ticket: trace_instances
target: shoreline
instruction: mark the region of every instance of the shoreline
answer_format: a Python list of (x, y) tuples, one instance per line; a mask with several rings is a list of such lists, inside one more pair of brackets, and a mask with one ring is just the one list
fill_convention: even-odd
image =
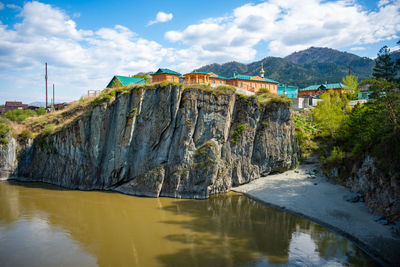
[(318, 164), (302, 164), (297, 169), (278, 174), (274, 174), (254, 180), (247, 184), (232, 188), (232, 191), (240, 193), (254, 200), (263, 204), (292, 214), (312, 221), (342, 236), (351, 241), (371, 257), (379, 264), (387, 266), (400, 264), (400, 236), (396, 236), (391, 230), (389, 225), (384, 226), (373, 220), (374, 216), (367, 208), (364, 202), (352, 203), (346, 201), (342, 198), (351, 192), (348, 188), (328, 182), (324, 176), (320, 174), (316, 174), (314, 179), (310, 178), (311, 171), (319, 168)]

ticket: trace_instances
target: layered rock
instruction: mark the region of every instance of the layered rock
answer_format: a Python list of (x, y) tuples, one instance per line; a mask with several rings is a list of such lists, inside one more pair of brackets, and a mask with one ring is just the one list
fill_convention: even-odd
[(352, 191), (360, 194), (364, 197), (368, 206), (374, 213), (385, 216), (394, 221), (400, 220), (400, 185), (399, 174), (393, 173), (394, 170), (396, 170), (395, 166), (387, 173), (381, 172), (383, 171), (376, 167), (376, 160), (372, 157), (367, 155), (360, 163), (354, 164), (352, 172), (347, 182), (347, 186), (350, 187)]
[(14, 175), (29, 180), (42, 181), (73, 189), (90, 190), (112, 190), (134, 195), (141, 195), (154, 197), (163, 196), (189, 198), (206, 198), (211, 194), (228, 191), (231, 187), (245, 183), (272, 172), (287, 170), (296, 166), (299, 152), (289, 109), (286, 103), (278, 101), (260, 105), (256, 99), (241, 96), (228, 89), (224, 93), (196, 88), (183, 90), (180, 86), (168, 84), (151, 87), (140, 87), (115, 94), (115, 100), (110, 103), (97, 106), (57, 132), (48, 136), (37, 138), (31, 147), (21, 154)]

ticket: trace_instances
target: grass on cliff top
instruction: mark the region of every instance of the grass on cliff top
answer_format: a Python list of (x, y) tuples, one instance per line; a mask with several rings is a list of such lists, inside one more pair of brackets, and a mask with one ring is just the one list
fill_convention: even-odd
[(287, 97), (282, 95), (278, 95), (271, 93), (268, 89), (264, 88), (261, 88), (255, 95), (255, 96), (258, 101), (258, 103), (263, 104), (281, 103), (288, 107), (292, 106), (291, 105), (291, 100)]
[(187, 84), (189, 85), (184, 85), (184, 90), (196, 89), (201, 90), (206, 92), (211, 93), (217, 97), (223, 95), (228, 95), (232, 94), (236, 92), (236, 88), (232, 86), (228, 86), (222, 85), (215, 87), (209, 86), (211, 85), (195, 84)]
[[(0, 117), (1, 129), (8, 129), (7, 134), (10, 132), (19, 140), (23, 141), (41, 134), (44, 135), (48, 135), (62, 128), (76, 119), (85, 113), (89, 113), (93, 108), (110, 103), (115, 99), (116, 93), (129, 94), (134, 90), (143, 89), (154, 89), (171, 85), (182, 85), (177, 83), (163, 82), (165, 83), (124, 86), (112, 89), (104, 89), (97, 97), (90, 97), (82, 96), (79, 100), (68, 103), (67, 107), (64, 109), (47, 113), (43, 110), (45, 112), (37, 112), (33, 115), (32, 111), (25, 112), (17, 111)], [(1, 137), (2, 143), (6, 143), (5, 138)]]
[(264, 106), (275, 103), (281, 103), (285, 105), (285, 106), (289, 108), (290, 107), (292, 102), (291, 101), (288, 97), (271, 93), (268, 89), (264, 88), (262, 88), (254, 95), (249, 96), (241, 94), (237, 94), (240, 98), (248, 102), (249, 103), (251, 103), (253, 99), (257, 101), (258, 104)]
[[(89, 98), (82, 97), (80, 100), (68, 103), (68, 105), (65, 109), (46, 113), (41, 113), (37, 115), (27, 116), (22, 120), (20, 115), (16, 114), (18, 119), (12, 120), (5, 116), (1, 118), (1, 124), (7, 125), (9, 128), (13, 136), (14, 136), (20, 141), (25, 141), (30, 138), (34, 137), (42, 133), (46, 130), (46, 133), (52, 133), (55, 129), (60, 128), (67, 124), (91, 108), (91, 104), (96, 98), (93, 97)], [(52, 129), (49, 128), (48, 125), (53, 125)]]

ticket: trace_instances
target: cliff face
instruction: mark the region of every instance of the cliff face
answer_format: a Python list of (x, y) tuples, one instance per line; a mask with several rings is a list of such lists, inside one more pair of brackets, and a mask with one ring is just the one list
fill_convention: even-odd
[[(369, 156), (365, 156), (361, 163), (355, 164), (354, 163), (352, 172), (347, 182), (347, 186), (350, 187), (353, 192), (359, 193), (364, 196), (366, 202), (369, 208), (374, 212), (389, 218), (394, 221), (400, 220), (400, 185), (399, 174), (393, 172), (389, 174), (384, 173), (376, 167), (376, 159)], [(393, 170), (396, 170), (395, 166), (393, 166)]]
[(19, 156), (18, 167), (13, 174), (27, 180), (42, 181), (73, 189), (92, 190), (112, 190), (134, 195), (141, 195), (155, 197), (162, 196), (192, 198), (206, 198), (211, 194), (228, 191), (232, 186), (243, 184), (274, 171), (283, 171), (295, 167), (298, 159), (298, 148), (289, 110), (285, 103), (271, 102), (261, 106), (255, 99), (241, 97), (230, 90), (220, 95), (200, 89), (186, 89), (173, 85), (159, 85), (152, 89), (135, 88), (127, 92), (117, 93), (113, 102), (95, 107), (91, 112), (81, 116), (58, 132), (45, 137), (37, 138), (29, 148)]
[(8, 144), (4, 145), (5, 146), (0, 146), (0, 180), (8, 177), (11, 176), (17, 167), (17, 143), (15, 139), (11, 137), (10, 136)]

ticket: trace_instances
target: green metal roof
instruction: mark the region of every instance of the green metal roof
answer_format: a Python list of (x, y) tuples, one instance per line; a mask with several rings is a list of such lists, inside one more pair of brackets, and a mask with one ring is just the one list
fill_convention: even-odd
[(312, 91), (320, 89), (325, 90), (329, 89), (346, 88), (346, 86), (344, 84), (340, 83), (333, 83), (329, 84), (324, 84), (312, 85), (305, 88), (300, 89), (300, 91)]
[(156, 72), (151, 75), (167, 74), (169, 74), (181, 76), (181, 74), (172, 70), (165, 68), (159, 68)]
[(278, 89), (286, 89), (284, 88), (289, 89), (297, 89), (298, 87), (290, 85), (280, 84), (278, 84)]
[(209, 72), (201, 72), (197, 71), (193, 71), (190, 73), (186, 73), (189, 74), (209, 74)]
[(143, 78), (129, 77), (123, 76), (119, 76), (117, 75), (112, 78), (112, 79), (106, 87), (109, 88), (113, 87), (113, 83), (115, 79), (118, 79), (123, 86), (125, 86), (135, 84), (145, 84), (146, 82)]
[(210, 78), (214, 78), (225, 79), (229, 79), (229, 78), (219, 75), (215, 76), (210, 76)]
[(140, 84), (145, 83), (145, 80), (142, 78), (131, 77), (121, 76), (116, 76), (118, 75), (114, 76), (119, 79), (122, 84), (123, 85), (125, 86), (133, 84)]

